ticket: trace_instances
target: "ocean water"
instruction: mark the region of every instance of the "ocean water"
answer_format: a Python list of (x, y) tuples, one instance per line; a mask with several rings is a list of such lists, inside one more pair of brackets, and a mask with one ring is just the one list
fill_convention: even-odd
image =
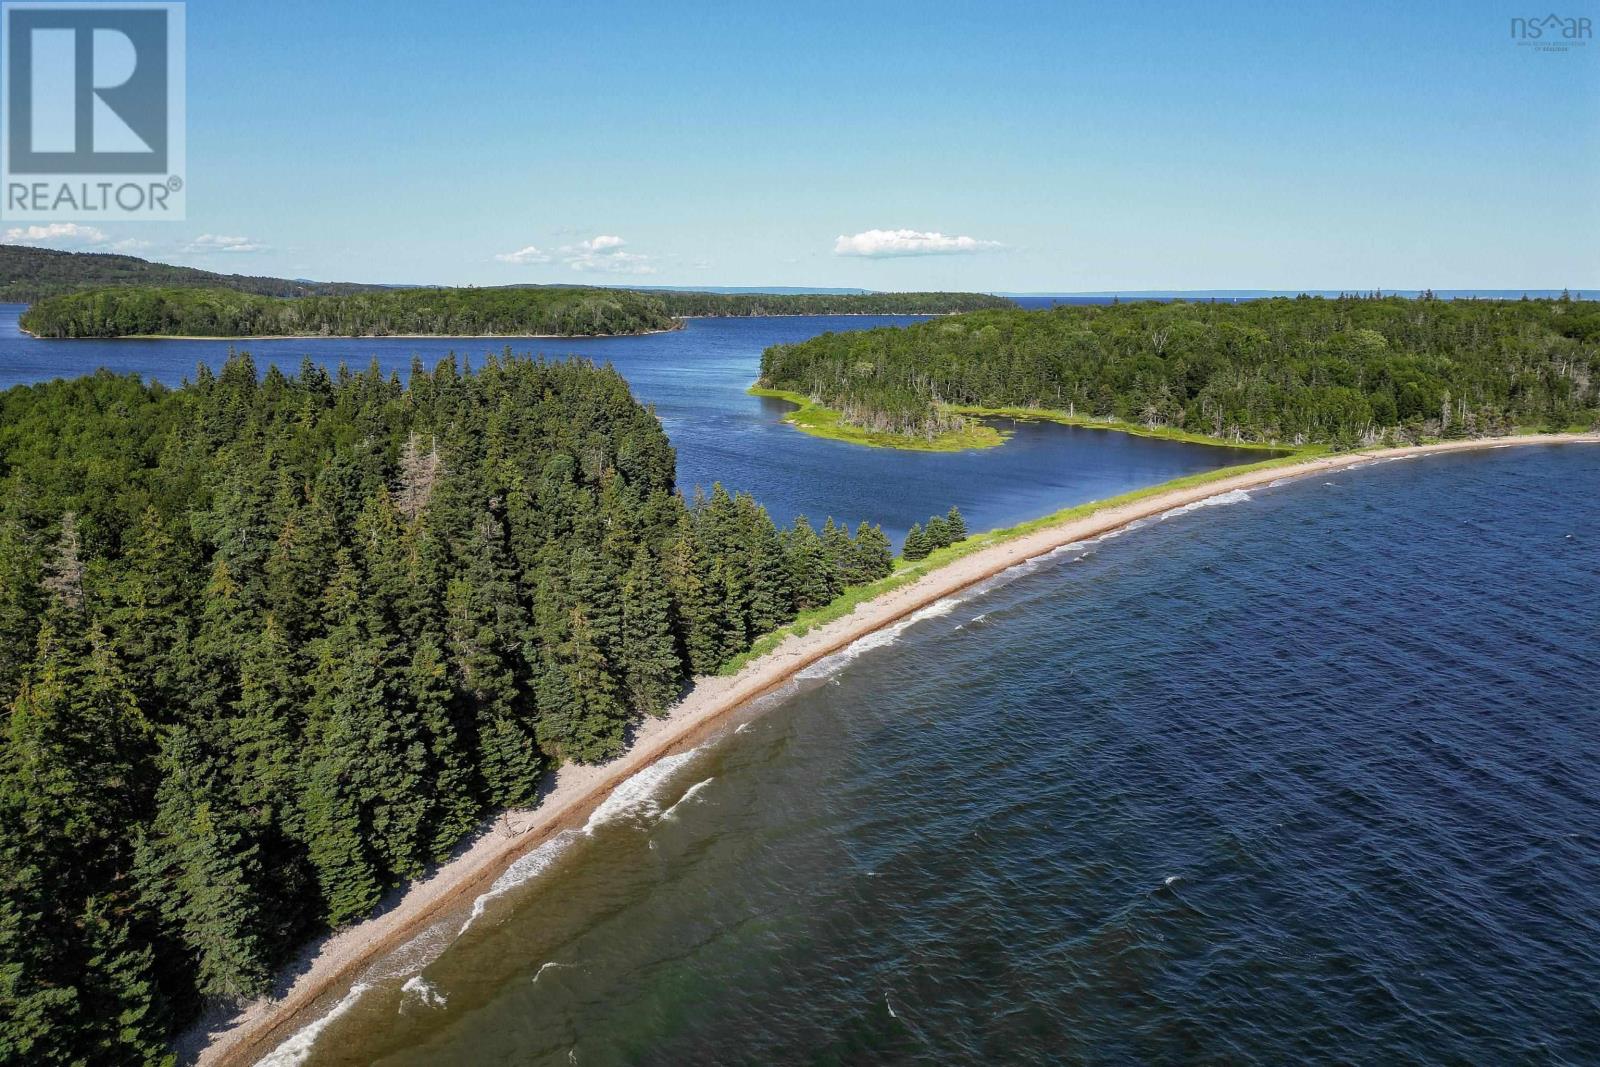
[(523, 859), (490, 893), (338, 993), (339, 1013), (268, 1060), (286, 1065), (1065, 1063), (1596, 1064), (1600, 1056), (1600, 446), (1518, 448), (1381, 463), (1226, 497), (1036, 561), (846, 653), (728, 723), (719, 737), (622, 787), (588, 824)]
[[(800, 341), (820, 333), (919, 321), (895, 316), (689, 319), (684, 330), (641, 337), (511, 341), (511, 350), (559, 357), (572, 354), (615, 365), (640, 400), (653, 405), (678, 453), (678, 483), (687, 492), (721, 481), (732, 490), (749, 490), (783, 524), (804, 513), (820, 526), (824, 517), (880, 523), (896, 543), (911, 525), (958, 504), (973, 530), (1007, 526), (1076, 503), (1106, 497), (1185, 474), (1262, 458), (1268, 453), (1154, 440), (1101, 431), (997, 419), (997, 425), (1016, 434), (1005, 447), (962, 453), (922, 453), (868, 448), (812, 437), (782, 423), (792, 404), (745, 394), (759, 373), (760, 354), (767, 345)], [(177, 385), (203, 361), (217, 367), (228, 356), (230, 342), (173, 340), (41, 341), (22, 334), (17, 324), (21, 305), (0, 305), (0, 387), (84, 374), (103, 367)], [(404, 339), (301, 338), (231, 343), (252, 353), (262, 370), (271, 362), (293, 374), (305, 355), (333, 368), (342, 360), (361, 370), (375, 357), (384, 370), (407, 374), (414, 354), (430, 366), (450, 351), (478, 362), (506, 345), (479, 339)]]

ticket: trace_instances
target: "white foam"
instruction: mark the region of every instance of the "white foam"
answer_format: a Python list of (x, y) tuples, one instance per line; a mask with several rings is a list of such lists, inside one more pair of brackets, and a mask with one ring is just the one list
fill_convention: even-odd
[(533, 850), (517, 859), (492, 884), (489, 890), (477, 897), (474, 901), (471, 912), (456, 933), (457, 939), (484, 914), (489, 901), (541, 874), (560, 856), (577, 836), (571, 831), (565, 831), (556, 835)]
[(1163, 512), (1159, 517), (1163, 522), (1170, 517), (1189, 513), (1204, 507), (1221, 506), (1251, 501), (1252, 497), (1246, 490), (1236, 489), (1199, 500)]
[[(443, 1008), (447, 1003), (447, 997), (420, 975), (414, 975), (405, 982), (401, 988), (403, 994), (429, 1008)], [(401, 1002), (400, 1011), (404, 1012), (411, 999), (406, 999)]]
[(324, 1030), (342, 1015), (348, 1012), (365, 992), (372, 987), (366, 983), (360, 982), (352, 986), (346, 994), (329, 1012), (292, 1035), (269, 1054), (258, 1062), (257, 1067), (299, 1067), (306, 1062), (317, 1039)]
[(379, 959), (361, 977), (361, 981), (372, 984), (414, 974), (435, 960), (456, 937), (442, 924), (437, 923), (426, 928), (397, 949)]
[(895, 1012), (886, 993), (885, 1004), (890, 1016), (894, 1018), (898, 1018), (898, 1016)]
[(739, 734), (745, 732), (750, 726), (750, 722), (743, 722), (736, 727), (734, 731), (735, 734)]
[(983, 585), (970, 590), (941, 599), (914, 612), (898, 622), (863, 636), (839, 651), (827, 656), (797, 673), (795, 678), (805, 680), (830, 679), (843, 667), (866, 652), (895, 644), (906, 630), (920, 622), (950, 614), (958, 604), (987, 590)]
[(697, 756), (701, 750), (697, 747), (661, 759), (641, 770), (617, 786), (589, 817), (583, 832), (589, 836), (600, 826), (632, 814), (655, 816), (661, 814), (657, 793), (675, 772)]
[(673, 804), (661, 813), (660, 820), (664, 820), (668, 818), (681, 806), (696, 796), (715, 779), (712, 777), (698, 782), (692, 786)]
[(552, 968), (567, 968), (573, 965), (553, 961), (549, 961), (541, 965), (532, 980), (533, 983), (537, 983), (545, 971)]

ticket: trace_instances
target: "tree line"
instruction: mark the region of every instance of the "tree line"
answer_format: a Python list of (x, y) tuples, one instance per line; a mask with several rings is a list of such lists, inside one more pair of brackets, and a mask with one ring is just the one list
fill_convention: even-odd
[(771, 347), (763, 355), (761, 385), (810, 395), (865, 428), (931, 437), (962, 424), (952, 406), (1038, 408), (1243, 441), (1348, 446), (1446, 436), (1487, 435), (1523, 429), (1592, 426), (1600, 419), (1600, 303), (1567, 298), (1512, 301), (1451, 301), (1376, 297), (1278, 298), (1242, 303), (1147, 302), (979, 312), (896, 328), (823, 335), (798, 344)]
[(731, 294), (679, 291), (652, 291), (651, 295), (660, 298), (671, 315), (678, 316), (726, 317), (804, 315), (938, 315), (986, 309), (1013, 308), (1013, 301), (988, 294), (951, 292), (894, 292), (838, 294), (784, 294), (738, 293)]
[(654, 292), (560, 286), (521, 286), (498, 288), (401, 288), (278, 297), (222, 287), (150, 287), (128, 286), (69, 293), (39, 300), (20, 316), (23, 328), (42, 338), (102, 338), (149, 335), (214, 337), (416, 335), (457, 336), (542, 334), (568, 336), (635, 334), (677, 328), (679, 316), (828, 315), (838, 314), (932, 314), (1010, 305), (1009, 301), (980, 294), (940, 293), (895, 293), (854, 295), (779, 295)]
[(28, 303), (67, 293), (110, 286), (141, 286), (226, 288), (272, 296), (324, 295), (386, 288), (382, 286), (218, 273), (195, 268), (153, 262), (124, 254), (73, 252), (0, 243), (0, 302)]
[(432, 335), (447, 336), (506, 335), (617, 335), (672, 329), (678, 325), (656, 297), (624, 290), (564, 287), (487, 289), (394, 289), (289, 298), (270, 297), (224, 288), (161, 288), (129, 287), (92, 290), (49, 298), (32, 305), (21, 317), (22, 328), (44, 338), (104, 338), (135, 335), (238, 337), (281, 335), (298, 336)]
[(752, 498), (716, 487), (687, 501), (674, 487), (675, 455), (658, 422), (612, 369), (504, 356), (474, 371), (450, 359), (399, 377), (303, 364), (294, 377), (239, 356), (176, 390), (107, 372), (0, 393), (0, 700), (9, 710), (0, 751), (0, 1061), (33, 1064), (167, 1063), (166, 1040), (209, 998), (254, 997), (303, 938), (368, 915), (385, 891), (445, 857), (494, 807), (531, 803), (542, 772), (564, 760), (603, 760), (621, 751), (627, 725), (674, 702), (691, 673), (711, 672), (788, 618), (892, 570), (890, 543), (877, 526), (775, 524)]

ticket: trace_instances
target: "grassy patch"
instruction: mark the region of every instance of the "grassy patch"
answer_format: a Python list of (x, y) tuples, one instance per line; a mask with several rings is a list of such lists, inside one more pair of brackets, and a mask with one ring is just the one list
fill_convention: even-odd
[(786, 414), (785, 421), (808, 434), (858, 445), (909, 450), (947, 452), (993, 447), (1002, 444), (1006, 437), (994, 428), (974, 420), (961, 430), (929, 438), (866, 430), (845, 422), (841, 413), (817, 403), (805, 395), (788, 391), (752, 386), (748, 391), (749, 395), (782, 399), (798, 405), (797, 410)]
[(829, 604), (803, 613), (788, 624), (757, 639), (749, 650), (725, 663), (718, 673), (725, 676), (735, 674), (748, 663), (772, 650), (789, 636), (802, 636), (812, 629), (850, 614), (859, 605), (904, 586), (934, 570), (980, 550), (1031, 534), (1041, 529), (1091, 515), (1100, 510), (1117, 507), (1163, 493), (1204, 485), (1247, 473), (1297, 464), (1329, 453), (1325, 445), (1298, 449), (1289, 455), (1185, 476), (1109, 498), (1069, 507), (1017, 525), (976, 534), (961, 542), (936, 551), (916, 563), (897, 558), (893, 574), (872, 584), (851, 588)]
[(1097, 418), (1048, 409), (1022, 407), (1008, 408), (990, 408), (961, 405), (947, 405), (946, 410), (966, 416), (987, 417), (1003, 417), (1022, 420), (1048, 421), (1065, 425), (1122, 432), (1138, 436), (1225, 447), (1276, 451), (1294, 450), (1296, 446), (1253, 442), (1238, 442), (1168, 427), (1150, 427), (1108, 418)]

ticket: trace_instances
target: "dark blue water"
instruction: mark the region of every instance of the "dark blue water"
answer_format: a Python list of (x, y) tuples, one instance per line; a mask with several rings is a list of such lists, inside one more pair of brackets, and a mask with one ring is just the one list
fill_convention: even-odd
[[(782, 423), (791, 403), (746, 395), (759, 373), (760, 354), (768, 345), (800, 341), (820, 333), (910, 323), (917, 319), (888, 317), (691, 318), (681, 331), (638, 337), (514, 341), (511, 348), (558, 357), (573, 354), (615, 365), (641, 400), (653, 405), (678, 453), (678, 482), (686, 492), (718, 482), (751, 492), (782, 524), (803, 513), (820, 525), (823, 517), (878, 522), (896, 542), (911, 525), (958, 504), (973, 530), (1007, 526), (1072, 504), (1102, 498), (1197, 471), (1263, 458), (1264, 453), (1147, 439), (1095, 430), (997, 420), (997, 425), (1016, 434), (1005, 447), (964, 453), (925, 453), (869, 448), (811, 437)], [(179, 385), (202, 361), (218, 367), (230, 351), (230, 342), (165, 340), (43, 341), (28, 337), (16, 326), (21, 305), (0, 305), (0, 387), (89, 373), (100, 367)], [(504, 344), (480, 339), (300, 338), (232, 343), (251, 351), (262, 371), (270, 364), (295, 374), (304, 355), (333, 368), (341, 361), (363, 370), (375, 356), (383, 370), (406, 374), (416, 354), (429, 366), (452, 350), (468, 360), (503, 351)]]
[(1060, 553), (832, 663), (677, 764), (621, 790), (591, 828), (531, 857), (458, 938), (459, 915), (377, 973), (288, 1063), (389, 1065), (867, 1063), (1595, 1064), (1600, 1057), (1600, 446), (1511, 449), (1382, 464), (1253, 493)]

